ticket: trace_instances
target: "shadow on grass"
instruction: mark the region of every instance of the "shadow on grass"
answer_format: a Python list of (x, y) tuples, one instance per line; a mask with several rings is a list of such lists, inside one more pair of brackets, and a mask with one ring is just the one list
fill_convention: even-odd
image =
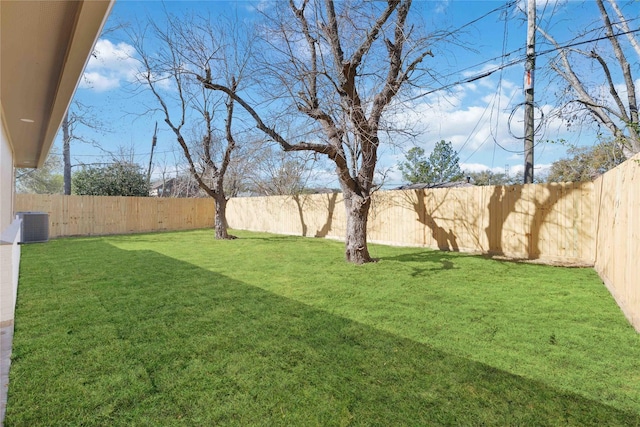
[(419, 263), (432, 266), (426, 267), (412, 267), (413, 272), (411, 274), (412, 277), (423, 276), (435, 272), (447, 270), (459, 269), (455, 262), (463, 257), (468, 257), (473, 255), (465, 255), (458, 252), (453, 253), (451, 252), (432, 250), (424, 250), (426, 251), (412, 252), (395, 256), (380, 257), (380, 260), (384, 260), (411, 263)]
[[(67, 425), (460, 425), (638, 425), (638, 414), (630, 414), (588, 399), (417, 343), (267, 292), (232, 279), (150, 251), (123, 251), (96, 239), (24, 247), (6, 426)], [(441, 253), (424, 252), (413, 255), (441, 260)]]
[(464, 254), (457, 252), (440, 251), (435, 249), (417, 250), (409, 249), (410, 252), (395, 256), (384, 256), (380, 258), (383, 260), (389, 260), (401, 262), (432, 262), (436, 263), (444, 259), (452, 262), (458, 259), (478, 256), (476, 255)]

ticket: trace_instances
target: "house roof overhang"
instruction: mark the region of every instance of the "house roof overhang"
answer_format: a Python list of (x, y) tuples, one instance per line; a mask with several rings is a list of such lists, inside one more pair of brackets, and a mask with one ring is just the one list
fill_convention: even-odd
[(86, 64), (115, 0), (95, 0), (19, 1), (1, 0), (0, 5), (0, 99), (2, 119), (14, 152), (15, 167), (39, 167), (44, 163), (81, 77)]

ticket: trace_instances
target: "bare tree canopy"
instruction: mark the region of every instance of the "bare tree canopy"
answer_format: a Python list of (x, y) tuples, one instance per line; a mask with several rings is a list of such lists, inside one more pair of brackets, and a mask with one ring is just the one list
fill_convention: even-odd
[[(627, 56), (634, 53), (637, 57), (633, 62), (640, 60), (640, 48), (637, 37), (637, 32), (631, 31), (627, 19), (615, 0), (596, 0), (594, 4), (599, 10), (602, 24), (596, 36), (593, 32), (588, 33), (588, 39), (596, 40), (591, 43), (566, 43), (562, 45), (548, 32), (538, 27), (538, 32), (558, 51), (557, 57), (550, 64), (551, 68), (564, 82), (567, 88), (559, 98), (559, 114), (569, 122), (587, 119), (595, 120), (598, 125), (609, 131), (627, 155), (640, 152), (640, 124), (638, 118), (637, 88), (634, 73), (638, 74), (638, 68), (631, 65)], [(587, 37), (586, 33), (577, 35), (576, 41)], [(625, 48), (625, 42), (632, 48)], [(563, 47), (569, 44), (573, 47)]]
[(263, 155), (253, 163), (254, 167), (250, 175), (252, 183), (252, 188), (257, 194), (265, 196), (280, 195), (293, 195), (300, 194), (308, 190), (308, 182), (312, 175), (311, 164), (314, 162), (311, 156), (300, 153), (296, 156), (289, 153), (285, 153), (280, 150), (269, 151), (263, 150), (260, 151)]
[(207, 88), (225, 93), (234, 99), (253, 117), (258, 128), (286, 151), (311, 151), (325, 156), (332, 161), (343, 192), (346, 212), (346, 260), (358, 264), (372, 261), (367, 245), (367, 221), (372, 194), (376, 189), (374, 177), (381, 142), (380, 133), (385, 127), (384, 114), (403, 87), (408, 87), (426, 71), (421, 68), (425, 58), (432, 55), (425, 38), (408, 22), (411, 0), (392, 0), (385, 2), (350, 1), (337, 3), (331, 0), (278, 2), (269, 11), (264, 29), (265, 43), (262, 51), (262, 81), (279, 100), (272, 105), (281, 112), (298, 120), (307, 119), (311, 130), (303, 135), (287, 134), (278, 130), (278, 119), (271, 110), (269, 119), (264, 108), (245, 94), (214, 78), (203, 69), (197, 77)]
[[(140, 82), (153, 94), (164, 121), (172, 131), (189, 165), (189, 171), (201, 189), (214, 199), (216, 208), (215, 223), (215, 238), (220, 239), (234, 238), (227, 233), (225, 179), (236, 144), (234, 127), (235, 109), (235, 98), (205, 89), (202, 83), (194, 78), (194, 68), (210, 78), (212, 73), (223, 79), (232, 92), (238, 90), (244, 77), (244, 70), (250, 50), (250, 42), (248, 38), (241, 36), (240, 29), (231, 22), (213, 24), (211, 20), (204, 17), (189, 16), (182, 18), (167, 14), (166, 23), (160, 24), (152, 21), (146, 28), (130, 35), (141, 62)], [(154, 49), (149, 48), (147, 37), (153, 41)]]

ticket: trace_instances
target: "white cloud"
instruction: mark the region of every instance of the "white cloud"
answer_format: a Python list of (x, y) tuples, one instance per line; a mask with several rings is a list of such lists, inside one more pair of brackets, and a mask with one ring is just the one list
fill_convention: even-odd
[[(176, 88), (176, 86), (170, 74), (166, 73), (160, 74), (154, 74), (152, 73), (150, 78), (156, 88), (166, 91), (172, 90)], [(144, 85), (148, 84), (147, 83), (146, 76), (141, 73), (137, 73), (134, 78), (135, 81)]]
[[(433, 93), (412, 103), (396, 109), (390, 120), (404, 128), (411, 129), (419, 135), (417, 144), (430, 151), (435, 143), (440, 140), (451, 141), (463, 161), (465, 157), (479, 151), (486, 151), (493, 148), (495, 142), (509, 149), (520, 145), (520, 141), (510, 135), (508, 125), (512, 107), (521, 95), (521, 88), (514, 83), (505, 79), (499, 83), (496, 79), (489, 78), (484, 81), (471, 84), (458, 85), (450, 91)], [(515, 116), (511, 122), (518, 122), (519, 118)]]
[(80, 88), (89, 88), (97, 92), (102, 92), (110, 90), (119, 87), (120, 83), (119, 79), (110, 77), (96, 72), (85, 72), (80, 83)]
[(119, 87), (125, 82), (130, 82), (134, 81), (139, 67), (139, 60), (135, 58), (135, 49), (130, 45), (124, 42), (115, 44), (106, 39), (99, 39), (91, 56), (80, 84), (80, 88), (90, 89), (98, 92), (102, 92), (114, 89)]
[[(461, 73), (461, 76), (468, 78), (480, 75), (486, 72), (494, 71), (501, 65), (498, 63), (491, 62), (483, 65), (479, 68), (477, 68), (466, 70)], [(484, 81), (481, 79), (475, 81), (479, 82)]]
[(318, 188), (323, 187), (340, 189), (340, 185), (336, 174), (334, 170), (322, 168), (314, 171), (309, 182), (307, 183), (310, 187), (314, 187)]
[(374, 181), (377, 183), (382, 183), (384, 189), (394, 188), (407, 183), (403, 180), (402, 173), (398, 168), (397, 164), (390, 167), (378, 167), (375, 174)]
[[(540, 163), (534, 165), (534, 178), (546, 175), (551, 168), (551, 164), (538, 164)], [(516, 164), (518, 165), (513, 165), (508, 168), (509, 176), (514, 176), (518, 174), (524, 174), (524, 164)], [(504, 174), (504, 168), (498, 169)]]
[(480, 163), (461, 163), (460, 166), (461, 170), (465, 172), (473, 173), (485, 171), (490, 169), (488, 166)]

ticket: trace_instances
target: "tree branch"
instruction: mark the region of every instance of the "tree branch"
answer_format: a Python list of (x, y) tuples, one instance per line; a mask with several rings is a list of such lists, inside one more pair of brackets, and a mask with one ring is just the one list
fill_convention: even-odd
[(598, 121), (605, 126), (617, 137), (621, 136), (623, 132), (608, 115), (607, 112), (617, 117), (617, 113), (595, 101), (591, 95), (587, 91), (580, 79), (574, 71), (568, 57), (567, 50), (561, 47), (554, 38), (539, 27), (536, 30), (551, 43), (555, 46), (562, 62), (563, 70), (557, 65), (551, 63), (551, 66), (569, 85), (577, 93), (577, 98), (575, 101), (587, 106), (589, 110)]
[(609, 92), (613, 98), (618, 108), (620, 113), (615, 115), (625, 122), (627, 122), (630, 120), (628, 116), (624, 105), (616, 89), (612, 78), (611, 73), (607, 64), (601, 56), (594, 50), (592, 50), (589, 55), (592, 58), (596, 59), (601, 66), (606, 77), (609, 88)]
[[(640, 152), (640, 130), (638, 129), (639, 121), (638, 108), (635, 85), (631, 72), (630, 64), (629, 64), (617, 38), (614, 34), (613, 28), (607, 12), (605, 8), (602, 0), (596, 0), (607, 30), (606, 34), (613, 48), (616, 57), (621, 68), (627, 91), (628, 106), (630, 119), (625, 121), (630, 135), (630, 142), (634, 152)], [(625, 112), (624, 107), (621, 112)]]
[(640, 56), (640, 44), (632, 32), (627, 22), (627, 20), (622, 13), (615, 0), (608, 0), (609, 4), (611, 5), (619, 19), (619, 24), (623, 30), (626, 34), (629, 41), (635, 50), (638, 56)]

